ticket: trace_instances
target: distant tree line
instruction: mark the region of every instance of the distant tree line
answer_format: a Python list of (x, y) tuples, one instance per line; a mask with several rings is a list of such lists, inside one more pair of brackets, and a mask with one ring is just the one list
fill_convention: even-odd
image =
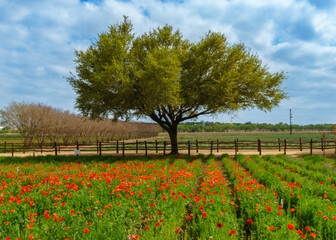
[[(277, 124), (259, 123), (253, 123), (249, 122), (243, 123), (228, 123), (210, 122), (206, 122), (202, 121), (200, 122), (189, 122), (181, 123), (178, 128), (179, 132), (218, 132), (239, 131), (243, 131), (247, 132), (256, 131), (268, 131), (273, 132), (290, 131), (290, 125), (286, 123), (281, 122)], [(298, 132), (303, 131), (331, 131), (333, 124), (318, 124), (298, 125), (296, 124), (291, 126), (293, 130)]]
[(11, 129), (16, 129), (18, 133), (22, 136), (27, 144), (34, 142), (42, 144), (47, 141), (52, 142), (62, 142), (66, 144), (72, 142), (83, 141), (90, 142), (118, 139), (140, 138), (157, 136), (162, 128), (157, 124), (147, 123), (127, 122), (113, 121), (109, 119), (92, 120), (72, 113), (41, 104), (32, 104), (12, 102), (0, 112), (1, 124), (7, 132)]

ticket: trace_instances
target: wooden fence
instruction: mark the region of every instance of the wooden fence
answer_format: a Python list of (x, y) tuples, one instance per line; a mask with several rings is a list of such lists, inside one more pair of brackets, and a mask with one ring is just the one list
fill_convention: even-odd
[[(165, 155), (169, 153), (171, 149), (171, 143), (167, 141), (137, 141), (124, 141), (102, 142), (97, 142), (93, 144), (83, 143), (79, 143), (67, 145), (56, 143), (51, 144), (51, 143), (41, 145), (37, 144), (33, 144), (27, 145), (23, 143), (5, 143), (0, 144), (0, 153), (10, 154), (13, 156), (18, 153), (31, 154), (35, 155), (35, 153), (59, 155), (60, 154), (72, 154), (88, 153), (100, 155), (105, 154), (111, 155), (114, 154), (125, 156), (125, 154), (138, 154), (142, 155), (155, 154), (160, 154)], [(209, 153), (224, 153), (229, 150), (233, 151), (236, 155), (239, 151), (250, 150), (257, 151), (261, 155), (262, 151), (271, 150), (277, 150), (285, 155), (288, 150), (308, 150), (311, 155), (315, 149), (322, 151), (330, 149), (336, 149), (335, 141), (331, 140), (325, 140), (321, 139), (320, 141), (312, 140), (301, 140), (303, 139), (293, 140), (261, 141), (262, 140), (241, 140), (237, 139), (233, 141), (219, 141), (218, 139), (214, 141), (193, 141), (179, 142), (178, 147), (179, 151), (183, 151), (189, 155), (206, 151)]]

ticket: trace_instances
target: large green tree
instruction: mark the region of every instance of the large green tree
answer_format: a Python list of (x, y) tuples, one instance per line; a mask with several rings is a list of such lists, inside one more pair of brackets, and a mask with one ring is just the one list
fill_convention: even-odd
[(178, 154), (177, 141), (177, 127), (180, 122), (198, 117), (207, 114), (228, 113), (243, 109), (256, 107), (262, 110), (270, 110), (287, 96), (281, 88), (282, 80), (286, 77), (283, 72), (271, 74), (256, 54), (252, 54), (243, 44), (230, 44), (223, 34), (210, 31), (197, 42), (191, 42), (185, 39), (179, 31), (174, 31), (171, 26), (160, 27), (137, 37), (132, 33), (133, 26), (126, 16), (123, 22), (109, 27), (108, 31), (100, 34), (95, 42), (85, 51), (75, 51), (76, 74), (72, 74), (68, 80), (78, 95), (76, 101), (76, 106), (85, 116), (98, 117), (114, 116), (114, 118), (149, 117), (169, 133), (172, 147), (171, 154)]

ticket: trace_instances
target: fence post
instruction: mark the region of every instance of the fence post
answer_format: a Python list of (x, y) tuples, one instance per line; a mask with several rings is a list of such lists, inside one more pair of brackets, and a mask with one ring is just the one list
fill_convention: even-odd
[(164, 155), (165, 155), (166, 147), (166, 141), (164, 141), (163, 154)]
[(284, 155), (286, 155), (287, 143), (286, 138), (284, 141)]
[(190, 155), (190, 141), (188, 139), (188, 155)]
[(117, 140), (116, 151), (117, 155), (119, 152), (119, 141)]
[(97, 151), (97, 155), (99, 152), (99, 146), (98, 139), (96, 143)]
[(323, 138), (321, 138), (321, 149), (323, 152), (324, 148), (324, 143), (323, 145), (324, 141), (323, 143)]
[(57, 143), (55, 141), (54, 145), (55, 151), (55, 156), (57, 156)]
[(278, 143), (279, 153), (281, 150), (281, 145), (280, 138), (278, 138)]
[(12, 158), (14, 155), (14, 143), (12, 143)]
[(99, 142), (99, 155), (102, 156), (102, 151), (101, 142)]
[(41, 144), (41, 155), (43, 152), (43, 144)]
[(260, 156), (261, 154), (261, 142), (259, 138), (258, 139), (258, 150)]
[(217, 152), (219, 152), (219, 140), (217, 138)]
[(23, 144), (23, 154), (25, 154), (25, 149), (26, 145), (25, 147), (25, 141)]
[(138, 140), (136, 140), (136, 153), (138, 153)]
[(310, 155), (312, 155), (313, 141), (311, 138), (310, 143)]
[(299, 139), (300, 143), (300, 151), (302, 151), (302, 139), (301, 138)]
[(237, 155), (238, 149), (237, 143), (237, 139), (234, 140), (235, 150), (235, 155)]
[(147, 142), (145, 140), (145, 154), (147, 157)]
[(158, 153), (158, 144), (156, 139), (155, 141), (155, 145), (156, 153)]
[(124, 158), (125, 154), (125, 147), (124, 142), (123, 140), (122, 147), (122, 155)]
[(4, 147), (4, 153), (6, 153), (6, 142), (5, 140)]
[(210, 154), (212, 154), (213, 150), (213, 141), (211, 141), (210, 144)]
[(196, 153), (198, 153), (198, 140), (196, 138)]

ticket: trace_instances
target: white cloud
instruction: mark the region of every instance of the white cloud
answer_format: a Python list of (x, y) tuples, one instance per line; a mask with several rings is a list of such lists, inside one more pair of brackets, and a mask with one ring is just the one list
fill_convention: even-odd
[[(280, 0), (239, 0), (235, 1), (221, 0), (187, 0), (181, 3), (172, 1), (162, 2), (158, 0), (130, 1), (105, 0), (98, 4), (76, 0), (61, 0), (57, 1), (41, 0), (24, 1), (16, 0), (10, 1), (0, 0), (0, 39), (0, 77), (2, 102), (3, 106), (15, 98), (41, 101), (48, 104), (73, 110), (75, 95), (64, 78), (74, 71), (74, 50), (84, 50), (97, 38), (97, 34), (107, 30), (108, 26), (122, 20), (122, 15), (128, 15), (134, 25), (135, 33), (139, 35), (152, 29), (167, 24), (173, 25), (175, 29), (180, 29), (184, 36), (192, 41), (197, 41), (209, 30), (223, 32), (231, 43), (243, 42), (267, 64), (273, 72), (284, 70), (288, 73), (289, 78), (283, 82), (291, 98), (282, 103), (270, 113), (262, 113), (256, 110), (238, 113), (241, 122), (253, 121), (260, 122), (264, 119), (275, 122), (282, 121), (281, 114), (287, 114), (288, 108), (301, 108), (309, 104), (309, 118), (305, 118), (304, 111), (300, 113), (302, 123), (325, 122), (320, 116), (326, 117), (336, 107), (329, 102), (336, 102), (335, 92), (336, 60), (335, 56), (336, 8), (331, 3), (319, 5), (310, 1)], [(332, 121), (336, 121), (335, 115), (330, 115)]]

